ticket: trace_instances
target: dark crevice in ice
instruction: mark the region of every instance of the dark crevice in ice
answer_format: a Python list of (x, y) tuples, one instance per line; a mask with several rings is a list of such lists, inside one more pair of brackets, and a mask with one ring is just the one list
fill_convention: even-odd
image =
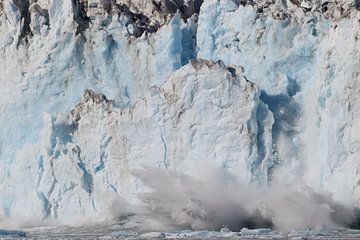
[(356, 9), (359, 10), (360, 10), (360, 0), (354, 0), (354, 4)]
[[(269, 110), (273, 112), (274, 118), (274, 123), (272, 128), (273, 150), (274, 159), (274, 163), (268, 170), (268, 176), (272, 177), (271, 176), (274, 170), (281, 162), (280, 156), (277, 155), (278, 149), (278, 144), (280, 136), (285, 136), (293, 150), (291, 152), (291, 156), (286, 156), (290, 159), (298, 154), (298, 149), (294, 144), (292, 140), (295, 136), (297, 134), (296, 125), (301, 113), (301, 108), (298, 102), (295, 101), (293, 97), (286, 94), (270, 95), (263, 91), (262, 90), (260, 97), (261, 101), (268, 105)], [(294, 93), (297, 91), (291, 90), (290, 93)]]
[(22, 39), (23, 39), (26, 41), (24, 42), (28, 42), (28, 37), (30, 37), (33, 35), (30, 27), (31, 19), (30, 13), (29, 10), (30, 5), (29, 0), (13, 0), (13, 3), (17, 6), (19, 10), (21, 23), (20, 34), (19, 39), (17, 45), (18, 47), (20, 44)]
[(182, 44), (181, 61), (181, 65), (183, 66), (187, 64), (188, 64), (191, 59), (196, 59), (197, 54), (196, 51), (196, 35), (190, 27), (186, 27), (181, 30), (182, 34)]
[(45, 25), (50, 26), (50, 22), (49, 11), (46, 9), (40, 8), (42, 7), (38, 4), (32, 4), (31, 7), (33, 10), (31, 11), (34, 11), (41, 16), (45, 18), (44, 26)]
[(300, 86), (297, 82), (296, 79), (292, 78), (288, 76), (288, 81), (287, 92), (290, 97), (296, 96), (295, 95), (299, 92), (300, 92), (301, 88), (300, 90)]
[(89, 28), (91, 20), (87, 15), (86, 11), (87, 7), (87, 1), (77, 0), (71, 0), (73, 9), (74, 19), (77, 24), (76, 35), (81, 34), (88, 28)]
[(276, 142), (278, 135), (282, 132), (286, 132), (288, 136), (294, 134), (296, 123), (300, 115), (300, 106), (293, 98), (288, 95), (284, 94), (274, 95), (269, 95), (264, 91), (262, 91), (260, 98), (263, 102), (267, 104), (269, 108), (273, 113), (275, 122), (273, 128), (273, 138)]
[(264, 121), (266, 121), (269, 112), (265, 104), (261, 103), (260, 103), (258, 107), (256, 115), (257, 119), (258, 134), (257, 135), (257, 148), (258, 152), (257, 157), (254, 163), (252, 163), (251, 167), (251, 171), (254, 177), (260, 178), (266, 174), (268, 173), (262, 173), (262, 169), (261, 167), (264, 161), (268, 161), (265, 158), (267, 154), (265, 139), (265, 128)]
[(194, 0), (195, 13), (200, 14), (201, 4), (202, 6), (203, 1), (204, 0)]
[[(130, 19), (126, 25), (129, 35), (132, 35), (136, 37), (139, 37), (145, 32), (153, 33), (157, 31), (160, 27), (159, 25), (152, 25), (150, 24), (150, 20), (148, 17), (141, 13), (135, 13), (131, 11), (127, 5), (123, 4), (114, 4), (116, 11), (119, 15), (122, 14), (129, 15)], [(132, 27), (136, 28), (130, 31), (129, 26), (134, 26)]]
[(81, 158), (81, 150), (79, 146), (75, 147), (74, 147), (72, 151), (77, 157), (77, 164), (83, 174), (82, 177), (82, 188), (90, 195), (92, 194), (94, 185), (93, 178), (93, 177), (89, 171), (87, 169), (85, 164)]

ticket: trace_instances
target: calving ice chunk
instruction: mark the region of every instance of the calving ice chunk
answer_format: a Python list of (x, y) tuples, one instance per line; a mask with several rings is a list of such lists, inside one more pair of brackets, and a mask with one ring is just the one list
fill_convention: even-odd
[[(80, 102), (71, 112), (52, 116), (46, 113), (43, 118), (43, 127), (39, 143), (26, 146), (34, 152), (18, 156), (14, 165), (10, 168), (10, 172), (16, 172), (25, 167), (23, 158), (31, 159), (25, 164), (33, 166), (22, 171), (35, 181), (22, 184), (16, 175), (10, 176), (4, 181), (15, 185), (19, 188), (33, 189), (36, 194), (31, 191), (26, 195), (14, 196), (9, 215), (10, 220), (15, 214), (24, 218), (37, 215), (39, 219), (46, 217), (64, 223), (77, 223), (85, 221), (92, 221), (114, 217), (109, 212), (112, 202), (121, 199), (131, 200), (147, 189), (133, 172), (146, 168), (158, 168), (186, 173), (196, 178), (199, 170), (197, 166), (213, 166), (227, 169), (245, 182), (257, 181), (266, 181), (266, 171), (272, 164), (271, 153), (271, 128), (273, 121), (272, 115), (258, 98), (260, 94), (255, 85), (236, 73), (234, 69), (230, 70), (221, 62), (217, 63), (203, 60), (196, 60), (177, 71), (162, 85), (152, 87), (144, 97), (129, 108), (118, 108), (102, 94), (87, 89)], [(17, 207), (29, 204), (34, 207), (26, 214)], [(11, 195), (11, 190), (4, 187), (2, 191), (4, 199)], [(259, 109), (267, 116), (256, 119)]]

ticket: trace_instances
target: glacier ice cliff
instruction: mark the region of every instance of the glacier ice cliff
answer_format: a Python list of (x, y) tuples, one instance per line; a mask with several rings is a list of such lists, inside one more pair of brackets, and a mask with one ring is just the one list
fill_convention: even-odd
[[(339, 8), (343, 14), (342, 18), (312, 13), (306, 14), (300, 12), (301, 21), (297, 21), (296, 17), (280, 19), (260, 18), (250, 5), (230, 10), (225, 2), (213, 1), (205, 1), (200, 19), (197, 37), (198, 57), (214, 60), (221, 59), (226, 63), (244, 66), (244, 75), (256, 83), (263, 92), (261, 98), (274, 114), (275, 120), (273, 136), (279, 159), (282, 163), (278, 175), (284, 181), (296, 181), (301, 178), (316, 189), (325, 189), (333, 193), (336, 199), (347, 202), (357, 201), (357, 178), (356, 152), (358, 152), (358, 125), (352, 120), (356, 111), (358, 89), (358, 51), (359, 47), (357, 25), (359, 20), (357, 11), (349, 13), (349, 9), (344, 6), (333, 7), (335, 12)], [(224, 9), (218, 15), (219, 9)]]
[[(360, 125), (357, 121), (360, 113), (360, 84), (359, 1), (291, 0), (282, 1), (210, 0), (152, 1), (98, 0), (2, 0), (0, 6), (0, 227), (52, 224), (82, 224), (115, 219), (123, 215), (167, 216), (179, 226), (199, 229), (206, 228), (253, 226), (272, 226), (283, 229), (330, 227), (357, 223), (355, 210), (360, 207), (359, 171)], [(208, 201), (223, 195), (223, 201)], [(231, 213), (244, 216), (230, 218)], [(212, 213), (208, 209), (220, 209)], [(139, 211), (147, 207), (151, 210)]]

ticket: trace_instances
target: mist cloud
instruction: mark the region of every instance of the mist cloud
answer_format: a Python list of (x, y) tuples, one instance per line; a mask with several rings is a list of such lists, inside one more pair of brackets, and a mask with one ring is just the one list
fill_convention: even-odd
[(332, 229), (345, 227), (355, 221), (355, 216), (352, 209), (341, 205), (332, 200), (331, 195), (316, 193), (311, 188), (301, 184), (291, 186), (274, 183), (270, 186), (260, 186), (256, 184), (245, 184), (223, 169), (214, 169), (206, 168), (196, 178), (177, 173), (171, 170), (149, 169), (136, 172), (135, 175), (143, 181), (151, 190), (140, 195), (142, 203), (126, 210), (127, 215), (137, 216), (133, 218), (138, 220), (145, 230), (181, 230), (185, 229), (200, 230), (220, 230), (223, 226), (235, 231), (240, 231), (243, 227), (252, 228), (271, 228), (284, 231), (310, 229)]

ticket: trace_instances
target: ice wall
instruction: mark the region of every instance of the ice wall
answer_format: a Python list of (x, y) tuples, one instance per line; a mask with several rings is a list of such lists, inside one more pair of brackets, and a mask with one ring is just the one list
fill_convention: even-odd
[[(3, 181), (2, 196), (8, 198), (13, 195), (15, 189), (19, 190), (18, 194), (27, 198), (18, 198), (16, 194), (9, 205), (11, 216), (33, 216), (37, 218), (46, 217), (55, 218), (61, 222), (75, 224), (81, 222), (100, 220), (108, 217), (112, 201), (119, 197), (127, 199), (136, 198), (135, 194), (144, 191), (142, 184), (132, 175), (135, 170), (158, 167), (188, 173), (195, 177), (197, 171), (194, 166), (212, 165), (218, 167), (225, 167), (248, 183), (253, 177), (249, 168), (257, 172), (259, 176), (266, 176), (269, 153), (260, 159), (258, 155), (258, 150), (254, 137), (259, 133), (256, 113), (260, 108), (265, 116), (261, 123), (264, 148), (271, 146), (269, 134), (273, 120), (272, 115), (263, 104), (259, 103), (259, 91), (253, 84), (240, 77), (232, 76), (222, 64), (204, 63), (200, 61), (187, 66), (175, 74), (161, 87), (153, 86), (145, 96), (130, 108), (118, 108), (103, 95), (87, 90), (80, 103), (68, 114), (60, 114), (53, 117), (49, 114), (43, 114), (43, 126), (38, 143), (29, 144), (19, 151), (16, 159), (9, 172), (22, 172), (21, 177), (14, 175), (9, 176)], [(22, 206), (31, 206), (25, 213)], [(271, 149), (259, 149), (264, 152)], [(25, 165), (24, 159), (29, 159)]]
[(357, 118), (359, 110), (359, 33), (358, 28), (359, 14), (353, 1), (324, 3), (285, 1), (234, 1), (230, 0), (184, 1), (154, 1), (150, 4), (127, 1), (15, 1), (5, 0), (0, 3), (0, 110), (0, 226), (22, 226), (48, 223), (75, 224), (109, 220), (115, 217), (112, 211), (114, 202), (125, 199), (135, 205), (141, 202), (139, 194), (150, 190), (136, 175), (139, 169), (160, 168), (199, 179), (202, 166), (222, 169), (247, 186), (266, 187), (280, 183), (291, 188), (301, 186), (309, 187), (319, 194), (331, 194), (336, 202), (350, 208), (359, 207), (359, 167), (357, 155), (360, 149)]
[[(358, 89), (359, 47), (357, 23), (359, 19), (359, 11), (351, 11), (353, 2), (342, 2), (340, 7), (334, 7), (333, 10), (322, 9), (323, 14), (316, 13), (291, 12), (291, 1), (286, 11), (292, 17), (283, 17), (279, 19), (259, 16), (252, 6), (237, 6), (228, 1), (205, 1), (202, 7), (197, 37), (198, 57), (214, 60), (222, 59), (226, 64), (242, 65), (247, 78), (256, 83), (262, 91), (261, 99), (266, 103), (274, 114), (275, 122), (273, 129), (273, 139), (280, 162), (277, 177), (284, 181), (295, 182), (301, 179), (318, 190), (330, 191), (338, 201), (354, 204), (358, 202), (358, 179), (356, 157), (359, 135), (356, 124), (352, 119), (358, 113), (355, 93)], [(336, 14), (327, 13), (335, 10), (342, 10)]]
[[(140, 38), (131, 37), (129, 32), (131, 13), (112, 14), (100, 9), (96, 18), (92, 20), (91, 28), (77, 35), (77, 30), (80, 25), (76, 18), (76, 12), (71, 1), (40, 1), (31, 5), (29, 11), (31, 15), (31, 36), (22, 35), (24, 22), (19, 5), (12, 1), (3, 1), (2, 6), (0, 35), (1, 49), (1, 119), (0, 142), (1, 150), (0, 179), (1, 185), (0, 204), (5, 215), (12, 218), (26, 219), (36, 213), (36, 219), (42, 220), (48, 214), (50, 203), (47, 199), (48, 192), (41, 194), (33, 187), (40, 183), (38, 175), (43, 170), (41, 156), (37, 153), (32, 154), (35, 150), (31, 144), (41, 142), (41, 133), (48, 123), (43, 118), (44, 112), (53, 115), (70, 111), (80, 100), (86, 89), (102, 92), (120, 108), (129, 108), (146, 94), (150, 86), (162, 84), (173, 71), (181, 67), (181, 61), (188, 61), (187, 55), (183, 56), (183, 31), (192, 37), (190, 27), (192, 20), (182, 23), (179, 15), (174, 16), (165, 27), (150, 36), (144, 35)], [(73, 134), (60, 126), (59, 134)], [(9, 182), (9, 178), (19, 175), (18, 181)], [(23, 169), (30, 167), (32, 171), (22, 175)], [(16, 201), (24, 201), (20, 206)], [(35, 201), (27, 201), (28, 198)], [(49, 161), (44, 159), (45, 164)]]

